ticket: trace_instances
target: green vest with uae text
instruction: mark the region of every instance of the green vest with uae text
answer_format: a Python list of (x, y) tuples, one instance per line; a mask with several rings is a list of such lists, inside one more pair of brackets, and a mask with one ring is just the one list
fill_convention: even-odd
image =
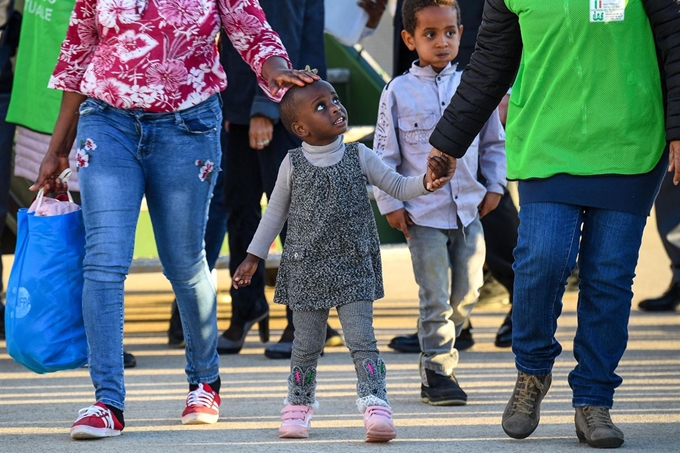
[(62, 92), (47, 88), (50, 77), (56, 66), (60, 51), (61, 44), (65, 37), (75, 0), (26, 0), (24, 5), (19, 46), (17, 54), (14, 80), (9, 109), (7, 115), (7, 121), (18, 124), (41, 133), (52, 134), (61, 103)]
[(520, 66), (510, 99), (506, 141), (509, 179), (545, 178), (562, 173), (575, 175), (638, 174), (650, 171), (658, 162), (665, 145), (665, 120), (658, 62), (651, 28), (641, 0), (505, 0), (507, 7), (519, 17), (524, 48)]

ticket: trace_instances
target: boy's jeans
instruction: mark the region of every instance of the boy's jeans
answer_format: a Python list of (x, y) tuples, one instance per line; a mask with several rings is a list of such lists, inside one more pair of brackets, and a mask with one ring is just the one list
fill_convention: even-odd
[(86, 252), (84, 263), (83, 313), (89, 348), (89, 369), (98, 401), (124, 410), (123, 355), (124, 283), (133, 255), (135, 232), (142, 198), (145, 194), (161, 262), (178, 301), (186, 342), (187, 376), (190, 384), (213, 382), (218, 376), (216, 293), (207, 267), (204, 250), (204, 235), (209, 203), (221, 162), (220, 131), (222, 119), (219, 97), (214, 96), (199, 105), (179, 112), (159, 114), (114, 108), (100, 101), (88, 99), (81, 105), (77, 144), (81, 154), (79, 174), (86, 236)]
[(617, 211), (557, 203), (529, 203), (521, 206), (518, 244), (515, 250), (515, 274), (512, 347), (515, 354), (517, 369), (531, 375), (545, 375), (551, 372), (555, 360), (562, 350), (555, 336), (558, 318), (562, 309), (562, 299), (567, 279), (575, 265), (578, 256), (580, 282), (577, 315), (578, 325), (574, 342), (574, 355), (578, 364), (568, 377), (573, 393), (573, 407), (589, 405), (612, 407), (614, 391), (623, 380), (614, 373), (626, 347), (628, 336), (627, 328), (632, 297), (632, 283), (646, 217)]
[(462, 329), (462, 325), (469, 316), (479, 297), (479, 290), (483, 283), (483, 265), (485, 257), (485, 247), (481, 222), (477, 218), (466, 227), (446, 230), (414, 225), (409, 227), (410, 238), (408, 244), (410, 250), (415, 279), (419, 286), (420, 319), (418, 332), (422, 354), (421, 366), (444, 375), (451, 375), (458, 362), (458, 352), (454, 346), (456, 337)]

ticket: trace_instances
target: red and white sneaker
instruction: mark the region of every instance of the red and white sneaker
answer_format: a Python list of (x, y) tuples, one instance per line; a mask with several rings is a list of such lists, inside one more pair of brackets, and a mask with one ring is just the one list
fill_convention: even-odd
[(281, 410), (282, 418), (281, 416), (282, 422), (279, 429), (279, 438), (308, 438), (309, 436), (308, 431), (310, 427), (310, 422), (314, 412), (313, 407), (304, 405), (294, 405), (288, 404)]
[(364, 421), (366, 432), (366, 442), (388, 442), (396, 437), (396, 430), (392, 418), (392, 412), (389, 408), (382, 406), (370, 406), (365, 410), (364, 417)]
[(70, 435), (72, 439), (93, 439), (117, 436), (121, 434), (123, 426), (108, 407), (99, 402), (91, 406), (79, 410), (77, 419), (74, 423), (70, 431)]
[(197, 389), (189, 392), (186, 402), (186, 407), (182, 414), (182, 424), (212, 424), (217, 422), (219, 417), (219, 407), (221, 400), (218, 394), (207, 384), (199, 384)]

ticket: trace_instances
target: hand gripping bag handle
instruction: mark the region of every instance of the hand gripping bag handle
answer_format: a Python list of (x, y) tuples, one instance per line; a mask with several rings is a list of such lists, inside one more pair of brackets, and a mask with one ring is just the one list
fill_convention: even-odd
[[(44, 188), (40, 188), (40, 189), (36, 197), (36, 202), (37, 202), (35, 210), (36, 212), (42, 205), (44, 197)], [(67, 183), (73, 171), (69, 168), (67, 168), (57, 177), (63, 181), (61, 182)], [(69, 201), (73, 203), (74, 202), (71, 194), (69, 190), (66, 191)]]

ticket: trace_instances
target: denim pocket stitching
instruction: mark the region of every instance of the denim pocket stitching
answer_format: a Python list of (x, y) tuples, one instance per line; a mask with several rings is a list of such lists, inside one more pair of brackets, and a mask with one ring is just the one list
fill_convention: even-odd
[[(186, 118), (182, 112), (179, 112), (179, 124), (183, 130), (191, 134), (200, 135), (208, 135), (214, 133), (218, 131), (219, 117), (215, 110), (213, 108), (191, 115), (191, 118)], [(192, 120), (196, 119), (200, 120), (204, 118), (204, 115), (208, 115), (212, 113), (212, 119), (214, 119), (214, 123), (213, 127), (207, 130), (192, 130), (187, 123), (187, 119)]]

